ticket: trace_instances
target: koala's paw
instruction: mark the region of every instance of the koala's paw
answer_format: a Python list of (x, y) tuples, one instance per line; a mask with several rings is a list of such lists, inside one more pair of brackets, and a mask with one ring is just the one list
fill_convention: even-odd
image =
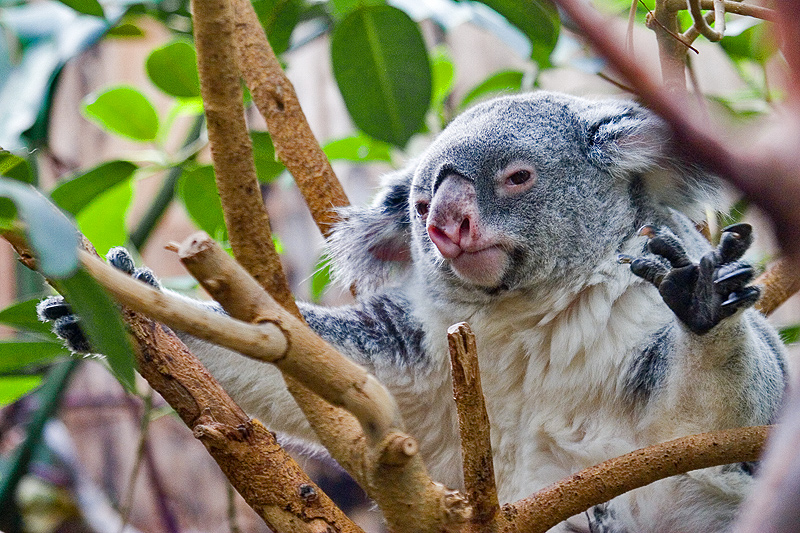
[[(53, 323), (53, 332), (66, 343), (67, 347), (74, 352), (81, 353), (87, 353), (92, 351), (88, 340), (80, 327), (80, 318), (74, 314), (70, 306), (62, 296), (51, 296), (41, 301), (37, 306), (37, 313), (40, 320)], [(107, 261), (116, 268), (160, 290), (162, 285), (148, 267), (136, 268), (133, 259), (127, 249), (121, 247), (111, 248), (106, 257)]]
[(652, 256), (641, 257), (631, 261), (631, 271), (656, 286), (664, 301), (681, 321), (694, 333), (702, 335), (739, 310), (752, 306), (760, 297), (760, 288), (747, 285), (754, 278), (754, 269), (748, 264), (739, 260), (752, 243), (752, 227), (743, 223), (724, 228), (719, 246), (702, 257), (699, 263), (693, 263), (688, 257), (680, 240), (668, 230), (659, 230), (647, 225), (640, 231), (650, 238), (647, 247)]

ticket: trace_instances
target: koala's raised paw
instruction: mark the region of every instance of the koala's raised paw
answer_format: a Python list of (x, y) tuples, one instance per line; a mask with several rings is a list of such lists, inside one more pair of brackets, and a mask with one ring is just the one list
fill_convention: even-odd
[[(40, 320), (53, 323), (53, 332), (66, 343), (67, 347), (74, 352), (81, 353), (87, 353), (92, 351), (88, 340), (80, 327), (80, 318), (74, 314), (70, 305), (62, 296), (52, 296), (41, 301), (37, 306), (37, 314)], [(150, 269), (146, 267), (136, 268), (133, 259), (128, 250), (122, 247), (111, 248), (106, 257), (107, 261), (113, 266), (156, 288), (161, 289), (160, 283)]]
[(680, 320), (693, 332), (702, 335), (740, 309), (752, 306), (760, 296), (760, 288), (746, 285), (754, 278), (754, 269), (748, 264), (739, 260), (752, 243), (752, 227), (748, 224), (737, 224), (724, 228), (719, 246), (702, 257), (699, 263), (693, 263), (689, 258), (679, 238), (668, 230), (657, 230), (651, 226), (642, 227), (641, 233), (649, 237), (647, 248), (654, 256), (630, 258), (632, 272), (655, 285), (665, 302)]

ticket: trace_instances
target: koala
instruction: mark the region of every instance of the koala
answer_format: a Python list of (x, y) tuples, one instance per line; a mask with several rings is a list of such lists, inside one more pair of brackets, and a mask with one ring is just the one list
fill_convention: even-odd
[[(775, 419), (786, 383), (784, 351), (776, 333), (753, 307), (760, 290), (750, 285), (755, 271), (740, 259), (753, 241), (748, 224), (727, 228), (718, 247), (712, 247), (690, 220), (715, 196), (716, 180), (678, 158), (668, 125), (646, 109), (625, 100), (592, 100), (547, 92), (500, 97), (478, 105), (456, 118), (411, 165), (388, 176), (371, 206), (346, 208), (328, 244), (337, 280), (358, 290), (356, 303), (336, 309), (301, 303), (301, 311), (310, 327), (347, 356), (373, 372), (392, 392), (434, 478), (456, 488), (462, 483), (458, 430), (452, 393), (446, 331), (451, 324), (468, 321), (476, 335), (500, 500), (512, 502), (586, 467), (645, 446), (695, 433), (769, 423)], [(717, 532), (727, 530), (752, 482), (753, 463), (705, 469), (666, 479), (626, 494), (556, 526), (552, 532)], [(280, 432), (313, 442), (314, 436), (273, 368), (185, 335), (187, 344), (246, 411)], [(65, 301), (53, 297), (40, 303), (39, 312), (74, 349), (89, 349)], [(135, 270), (126, 252), (112, 251), (111, 262), (157, 286), (149, 270)]]

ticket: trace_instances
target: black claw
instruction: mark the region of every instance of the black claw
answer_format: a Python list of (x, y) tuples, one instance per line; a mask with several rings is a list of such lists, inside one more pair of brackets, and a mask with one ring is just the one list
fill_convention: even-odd
[(760, 295), (760, 288), (752, 286), (750, 287), (746, 287), (729, 295), (728, 299), (724, 301), (721, 305), (722, 308), (735, 309), (739, 309), (749, 307), (757, 301)]
[(723, 293), (729, 293), (733, 291), (738, 287), (742, 287), (754, 277), (754, 269), (747, 265), (738, 264), (741, 265), (729, 272), (723, 273), (714, 280), (714, 284), (718, 292)]
[(748, 224), (735, 224), (724, 229), (719, 247), (719, 252), (723, 263), (735, 261), (742, 257), (752, 243), (753, 239), (752, 232), (752, 227)]
[(106, 258), (109, 263), (116, 268), (130, 275), (134, 273), (135, 269), (135, 264), (133, 259), (128, 250), (123, 247), (114, 247), (106, 254)]
[(729, 233), (733, 234), (737, 238), (744, 239), (748, 239), (752, 234), (752, 226), (747, 223), (737, 223), (724, 227), (722, 230), (723, 233)]

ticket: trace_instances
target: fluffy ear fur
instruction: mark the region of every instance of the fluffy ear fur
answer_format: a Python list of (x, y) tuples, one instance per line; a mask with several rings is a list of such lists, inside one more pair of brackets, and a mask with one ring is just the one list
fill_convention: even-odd
[(718, 204), (718, 180), (695, 165), (686, 163), (678, 154), (670, 128), (662, 119), (650, 111), (630, 102), (609, 100), (595, 103), (582, 115), (587, 118), (585, 125), (585, 136), (589, 158), (594, 164), (621, 179), (642, 178), (650, 195), (656, 202), (679, 210), (694, 218), (703, 216), (705, 204)]
[(332, 272), (335, 280), (347, 286), (355, 285), (359, 293), (370, 292), (385, 284), (393, 275), (403, 272), (411, 262), (410, 242), (409, 195), (416, 164), (385, 176), (381, 190), (371, 205), (366, 207), (347, 207), (339, 211), (342, 221), (336, 224), (327, 244), (328, 254), (332, 260)]

